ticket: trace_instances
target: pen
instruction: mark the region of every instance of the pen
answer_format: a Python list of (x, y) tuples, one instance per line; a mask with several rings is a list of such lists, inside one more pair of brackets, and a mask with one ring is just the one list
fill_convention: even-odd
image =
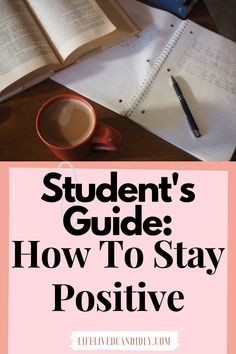
[(173, 76), (171, 76), (173, 87), (179, 99), (183, 109), (185, 113), (191, 130), (196, 138), (202, 137), (201, 136), (201, 135), (197, 125), (191, 112), (189, 108), (181, 90), (177, 82)]

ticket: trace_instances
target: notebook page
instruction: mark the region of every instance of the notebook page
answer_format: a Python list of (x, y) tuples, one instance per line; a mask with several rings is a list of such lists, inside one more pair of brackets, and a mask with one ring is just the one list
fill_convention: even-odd
[[(189, 21), (187, 28), (158, 74), (154, 83), (142, 103), (135, 111), (132, 116), (132, 120), (139, 123), (147, 129), (171, 143), (179, 147), (202, 160), (217, 161), (230, 160), (236, 144), (236, 44), (228, 40)], [(188, 124), (187, 120), (171, 83), (170, 74), (176, 78), (182, 90), (202, 135), (202, 138), (194, 138)]]
[(72, 66), (56, 74), (52, 79), (59, 83), (120, 114), (125, 114), (129, 108), (132, 102), (138, 88), (150, 71), (153, 64), (165, 45), (166, 41), (172, 36), (176, 28), (181, 21), (176, 17), (170, 14), (157, 9), (152, 8), (135, 0), (119, 0), (120, 4), (131, 19), (141, 31), (139, 34), (119, 44), (114, 46), (83, 60)]

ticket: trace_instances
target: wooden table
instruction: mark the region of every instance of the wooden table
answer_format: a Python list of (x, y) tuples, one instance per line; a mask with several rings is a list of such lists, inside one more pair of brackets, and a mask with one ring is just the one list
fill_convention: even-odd
[[(0, 161), (52, 161), (57, 159), (39, 139), (36, 133), (35, 124), (35, 119), (37, 112), (42, 104), (52, 96), (71, 91), (49, 79), (0, 104)], [(116, 152), (91, 152), (87, 160), (103, 161), (107, 160), (158, 161), (195, 161), (195, 158), (183, 151), (150, 133), (131, 121), (97, 104), (92, 103), (97, 113), (98, 119), (113, 126), (121, 132), (123, 138), (121, 148)], [(217, 30), (203, 1), (201, 0), (192, 11), (190, 18), (199, 24), (217, 32)]]

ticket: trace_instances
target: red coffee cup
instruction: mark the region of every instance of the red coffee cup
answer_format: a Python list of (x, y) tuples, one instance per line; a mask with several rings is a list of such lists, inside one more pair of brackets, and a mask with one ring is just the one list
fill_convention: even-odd
[(63, 94), (54, 97), (45, 102), (38, 112), (36, 120), (36, 126), (37, 132), (40, 138), (57, 157), (62, 160), (80, 160), (86, 157), (92, 149), (97, 150), (116, 151), (121, 143), (121, 135), (118, 131), (103, 123), (97, 122), (96, 114), (90, 103), (80, 96), (71, 94)]

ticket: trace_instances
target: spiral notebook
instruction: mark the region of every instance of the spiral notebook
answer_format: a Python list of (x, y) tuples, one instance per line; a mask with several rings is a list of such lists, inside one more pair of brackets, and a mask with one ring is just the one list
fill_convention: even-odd
[[(118, 0), (121, 5), (140, 29), (140, 33), (122, 43), (90, 57), (63, 71), (53, 77), (54, 80), (114, 111), (131, 119), (153, 133), (202, 160), (211, 161), (229, 160), (235, 148), (236, 134), (236, 49), (235, 43), (188, 20), (184, 21), (169, 13), (149, 6), (133, 0)], [(182, 90), (202, 135), (199, 139), (194, 138), (190, 130), (184, 113), (171, 83), (170, 75), (175, 76)]]

